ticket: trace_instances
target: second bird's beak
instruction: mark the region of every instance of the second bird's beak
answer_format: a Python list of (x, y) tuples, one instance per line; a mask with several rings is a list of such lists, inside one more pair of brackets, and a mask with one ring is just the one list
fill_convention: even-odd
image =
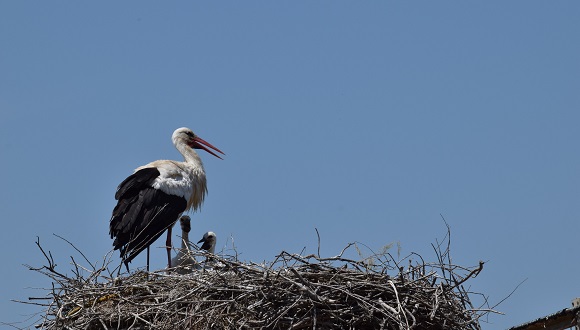
[(200, 248), (200, 249), (205, 250), (206, 250), (206, 251), (210, 249), (210, 245), (209, 241), (204, 238), (202, 238), (199, 242), (198, 240), (198, 244), (203, 242), (203, 244)]

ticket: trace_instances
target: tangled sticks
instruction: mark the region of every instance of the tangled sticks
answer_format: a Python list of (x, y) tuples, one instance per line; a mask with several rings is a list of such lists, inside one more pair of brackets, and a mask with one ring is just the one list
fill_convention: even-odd
[[(448, 245), (441, 244), (433, 245), (438, 261), (434, 263), (425, 263), (419, 255), (414, 254), (398, 262), (388, 253), (376, 254), (358, 261), (342, 257), (348, 249), (357, 248), (357, 244), (351, 243), (338, 256), (327, 258), (311, 255), (306, 256), (282, 252), (271, 263), (261, 264), (242, 262), (233, 257), (211, 256), (213, 266), (184, 275), (163, 271), (150, 273), (140, 272), (116, 278), (106, 274), (106, 267), (93, 268), (86, 277), (80, 276), (79, 267), (75, 261), (75, 278), (70, 278), (55, 271), (51, 256), (47, 258), (49, 265), (36, 270), (50, 277), (54, 281), (38, 328), (49, 329), (249, 329), (259, 328), (266, 329), (480, 329), (479, 318), (494, 310), (473, 308), (470, 301), (471, 293), (466, 291), (463, 284), (482, 270), (483, 261), (476, 267), (468, 268), (451, 265)], [(190, 251), (193, 257), (207, 257), (207, 253), (202, 251)], [(416, 257), (417, 261), (411, 261), (411, 256)]]

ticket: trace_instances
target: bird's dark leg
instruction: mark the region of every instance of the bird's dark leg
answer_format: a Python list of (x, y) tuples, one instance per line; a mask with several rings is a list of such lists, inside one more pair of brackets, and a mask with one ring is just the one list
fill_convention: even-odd
[(168, 261), (168, 268), (171, 268), (171, 242), (172, 226), (170, 226), (167, 231), (167, 236), (166, 245)]
[(150, 248), (151, 247), (147, 246), (147, 255), (146, 266), (147, 264), (146, 269), (146, 271), (149, 272), (150, 268)]

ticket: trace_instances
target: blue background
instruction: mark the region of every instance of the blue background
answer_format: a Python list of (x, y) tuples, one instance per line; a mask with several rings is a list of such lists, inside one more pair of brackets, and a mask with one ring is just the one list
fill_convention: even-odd
[[(174, 129), (185, 125), (228, 154), (223, 161), (202, 152), (210, 190), (201, 212), (193, 215), (192, 239), (211, 229), (218, 234), (218, 251), (235, 246), (241, 259), (259, 262), (272, 259), (281, 251), (313, 253), (317, 251), (316, 227), (321, 235), (321, 254), (332, 257), (353, 240), (367, 244), (366, 255), (391, 243), (400, 244), (400, 257), (415, 251), (431, 262), (436, 260), (430, 244), (446, 235), (442, 214), (451, 227), (451, 251), (454, 263), (470, 267), (486, 260), (484, 271), (469, 283), (471, 291), (484, 293), (493, 306), (524, 282), (508, 299), (494, 309), (506, 313), (484, 319), (484, 329), (506, 328), (568, 307), (572, 299), (580, 296), (578, 250), (580, 182), (580, 129), (580, 1), (291, 1), (160, 2), (156, 1), (43, 2), (7, 1), (0, 3), (0, 161), (2, 184), (0, 191), (2, 269), (0, 316), (2, 322), (22, 321), (42, 309), (9, 301), (45, 295), (51, 281), (22, 265), (44, 265), (44, 258), (34, 244), (37, 236), (57, 261), (59, 269), (70, 274), (70, 256), (81, 257), (53, 232), (71, 241), (92, 261), (100, 261), (111, 249), (108, 227), (116, 186), (138, 166), (157, 159), (181, 159), (169, 140)], [(163, 239), (153, 244), (153, 268), (164, 267)], [(145, 265), (144, 254), (133, 261), (133, 268)]]

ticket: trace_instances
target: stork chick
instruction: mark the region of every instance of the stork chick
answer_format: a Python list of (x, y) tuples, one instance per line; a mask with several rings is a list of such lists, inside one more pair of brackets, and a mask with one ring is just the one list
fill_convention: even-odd
[(176, 257), (172, 258), (170, 268), (178, 267), (175, 271), (180, 274), (190, 273), (192, 269), (200, 267), (194, 258), (188, 253), (191, 248), (189, 237), (189, 233), (191, 229), (191, 218), (186, 215), (180, 218), (180, 226), (182, 231), (181, 238), (181, 248), (179, 249)]
[[(200, 249), (208, 251), (211, 254), (215, 254), (215, 248), (217, 241), (217, 235), (213, 232), (209, 231), (204, 234), (202, 239), (197, 243), (203, 243)], [(223, 265), (212, 257), (211, 256), (207, 256), (202, 268), (210, 270), (215, 268), (213, 267), (222, 267)]]
[(202, 238), (198, 243), (204, 243), (201, 247), (201, 249), (205, 250), (212, 254), (215, 254), (215, 248), (217, 240), (216, 234), (213, 232), (209, 231), (204, 234)]

